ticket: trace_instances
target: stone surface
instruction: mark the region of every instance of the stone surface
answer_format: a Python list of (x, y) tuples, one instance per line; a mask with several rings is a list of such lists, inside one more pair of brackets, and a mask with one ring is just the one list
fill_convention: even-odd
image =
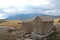
[(23, 39), (26, 40), (34, 40), (32, 39)]

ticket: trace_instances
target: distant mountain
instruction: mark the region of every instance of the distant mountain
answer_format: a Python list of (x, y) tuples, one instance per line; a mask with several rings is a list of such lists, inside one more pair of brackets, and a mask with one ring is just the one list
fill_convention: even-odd
[(12, 15), (5, 19), (10, 20), (23, 20), (31, 18), (38, 16), (48, 16), (44, 14), (18, 14), (16, 15)]
[(56, 16), (53, 18), (60, 18), (60, 16)]

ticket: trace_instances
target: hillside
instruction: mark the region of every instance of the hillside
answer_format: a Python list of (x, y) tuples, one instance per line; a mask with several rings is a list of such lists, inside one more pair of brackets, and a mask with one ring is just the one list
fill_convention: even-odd
[(6, 19), (9, 20), (23, 20), (31, 18), (38, 16), (48, 16), (44, 14), (18, 14), (16, 15), (12, 15), (7, 17)]

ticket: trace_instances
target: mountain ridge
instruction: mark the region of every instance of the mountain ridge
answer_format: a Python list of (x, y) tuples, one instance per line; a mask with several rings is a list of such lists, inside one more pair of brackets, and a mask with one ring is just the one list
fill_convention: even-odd
[(19, 20), (23, 20), (34, 17), (39, 16), (48, 16), (44, 14), (18, 14), (16, 15), (10, 16), (7, 18), (5, 19), (10, 20), (17, 20), (15, 19)]
[(38, 14), (34, 13), (36, 14), (21, 14), (11, 15), (6, 18), (6, 20), (23, 20), (32, 18), (38, 16), (50, 16), (54, 18), (60, 18), (60, 16), (55, 16), (43, 14)]

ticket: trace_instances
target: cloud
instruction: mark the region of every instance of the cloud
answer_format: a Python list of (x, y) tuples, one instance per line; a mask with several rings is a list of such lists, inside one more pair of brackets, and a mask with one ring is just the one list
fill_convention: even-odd
[[(56, 15), (54, 16), (60, 15), (60, 0), (0, 0), (0, 13), (1, 17), (0, 18), (5, 17), (5, 18), (11, 15), (22, 14), (27, 14), (34, 13), (43, 14), (52, 15)], [(3, 15), (3, 16), (2, 17), (2, 15)]]
[(50, 1), (48, 0), (32, 0), (28, 2), (28, 5), (35, 6), (40, 6), (49, 5), (50, 3)]
[(2, 13), (1, 15), (0, 13), (0, 19), (4, 19), (8, 17), (6, 14)]
[(42, 5), (48, 5), (49, 3), (49, 1), (47, 0), (0, 0), (0, 7), (4, 7), (3, 8), (12, 6), (19, 7), (17, 6), (22, 7), (23, 7), (27, 5), (35, 6)]
[(21, 7), (25, 6), (27, 1), (28, 0), (0, 0), (0, 7), (1, 7), (3, 8), (12, 6), (19, 7), (17, 6)]
[[(3, 10), (5, 13), (10, 13), (11, 14), (11, 13), (18, 13), (19, 12), (19, 13), (35, 13), (35, 10), (37, 12), (38, 9), (37, 10), (33, 8), (36, 7), (38, 8), (39, 7), (40, 8), (41, 5), (43, 7), (43, 6), (48, 6), (50, 4), (50, 1), (49, 0), (0, 0), (0, 8), (3, 8)], [(40, 10), (41, 10), (41, 9)]]

